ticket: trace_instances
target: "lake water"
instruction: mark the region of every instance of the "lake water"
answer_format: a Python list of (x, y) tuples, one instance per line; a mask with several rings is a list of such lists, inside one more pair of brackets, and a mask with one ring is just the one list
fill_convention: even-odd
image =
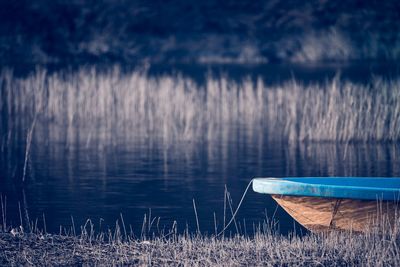
[[(75, 225), (83, 225), (89, 217), (101, 231), (113, 227), (122, 214), (126, 225), (132, 225), (135, 234), (140, 234), (144, 217), (160, 218), (159, 227), (170, 229), (176, 220), (180, 232), (187, 227), (194, 233), (196, 226), (193, 199), (196, 204), (201, 232), (214, 233), (214, 211), (219, 231), (223, 224), (225, 184), (230, 193), (235, 209), (249, 181), (255, 177), (316, 176), (400, 176), (399, 138), (400, 134), (400, 87), (397, 78), (398, 68), (391, 66), (339, 66), (304, 68), (299, 66), (229, 67), (223, 66), (216, 67), (192, 66), (170, 68), (158, 67), (142, 70), (133, 70), (84, 68), (75, 70), (33, 71), (22, 74), (13, 74), (6, 70), (1, 71), (1, 128), (0, 193), (7, 208), (7, 223), (16, 226), (29, 220), (38, 222), (39, 227), (43, 227), (43, 217), (48, 232), (58, 233), (60, 225), (70, 227), (73, 219)], [(278, 220), (282, 233), (293, 229), (295, 223), (269, 196), (257, 194), (250, 189), (237, 217), (242, 232), (253, 232), (253, 225), (273, 216)], [(227, 220), (231, 217), (228, 205)], [(236, 233), (234, 225), (229, 230)]]

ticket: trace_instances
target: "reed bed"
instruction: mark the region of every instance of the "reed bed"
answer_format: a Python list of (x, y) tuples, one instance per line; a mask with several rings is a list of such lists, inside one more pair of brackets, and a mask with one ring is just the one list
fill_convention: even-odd
[(197, 83), (190, 78), (179, 75), (170, 75), (150, 76), (144, 71), (123, 72), (117, 67), (108, 71), (98, 71), (94, 68), (84, 68), (71, 72), (61, 71), (50, 74), (40, 69), (22, 78), (14, 76), (10, 70), (3, 70), (0, 75), (2, 131), (5, 135), (14, 127), (26, 131), (37, 117), (36, 127), (46, 134), (32, 137), (34, 141), (40, 138), (52, 141), (65, 140), (89, 145), (92, 140), (100, 140), (104, 143), (111, 143), (117, 140), (129, 140), (143, 136), (156, 139), (167, 144), (175, 140), (212, 140), (235, 134), (238, 128), (250, 133), (261, 132), (290, 141), (379, 142), (400, 141), (400, 81), (396, 79), (384, 80), (376, 77), (366, 85), (342, 80), (338, 77), (324, 83), (304, 85), (294, 80), (285, 82), (279, 85), (266, 85), (261, 78), (255, 80), (248, 78), (238, 82), (225, 77), (206, 77), (204, 84)]

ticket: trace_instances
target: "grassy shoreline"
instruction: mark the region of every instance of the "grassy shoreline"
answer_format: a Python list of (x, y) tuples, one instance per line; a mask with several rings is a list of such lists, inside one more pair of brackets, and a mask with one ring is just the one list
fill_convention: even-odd
[(278, 234), (269, 228), (259, 231), (252, 238), (241, 235), (230, 237), (222, 237), (171, 233), (167, 235), (156, 235), (151, 238), (136, 238), (126, 237), (119, 231), (93, 235), (83, 230), (80, 236), (36, 233), (25, 233), (14, 230), (6, 232), (0, 232), (0, 265), (14, 266), (29, 265), (52, 266), (107, 265), (172, 266), (311, 266), (400, 266), (400, 233), (395, 226), (394, 230), (384, 233), (376, 231), (365, 234), (360, 234), (348, 232), (333, 232), (317, 234), (311, 233), (301, 236), (294, 234), (286, 236)]

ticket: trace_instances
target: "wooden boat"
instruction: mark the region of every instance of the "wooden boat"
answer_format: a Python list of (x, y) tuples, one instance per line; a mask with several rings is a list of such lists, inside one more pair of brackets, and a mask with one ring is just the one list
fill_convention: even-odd
[(358, 232), (366, 232), (378, 227), (392, 227), (397, 224), (399, 208), (400, 188), (400, 178), (345, 177), (306, 177), (302, 178), (257, 178), (253, 180), (253, 191), (261, 193), (270, 194), (275, 201), (289, 214), (298, 222), (306, 228), (315, 232), (325, 231), (335, 229), (346, 230), (350, 230)]

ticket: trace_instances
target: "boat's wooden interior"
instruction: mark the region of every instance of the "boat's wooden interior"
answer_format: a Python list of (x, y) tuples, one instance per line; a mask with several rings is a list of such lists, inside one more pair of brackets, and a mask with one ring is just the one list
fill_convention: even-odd
[(348, 230), (359, 232), (365, 232), (370, 230), (377, 226), (382, 227), (390, 227), (394, 225), (396, 219), (399, 219), (399, 202), (377, 201), (331, 198), (309, 197), (293, 196), (271, 195), (282, 208), (292, 216), (295, 220), (308, 229), (312, 231), (323, 231), (335, 229)]

